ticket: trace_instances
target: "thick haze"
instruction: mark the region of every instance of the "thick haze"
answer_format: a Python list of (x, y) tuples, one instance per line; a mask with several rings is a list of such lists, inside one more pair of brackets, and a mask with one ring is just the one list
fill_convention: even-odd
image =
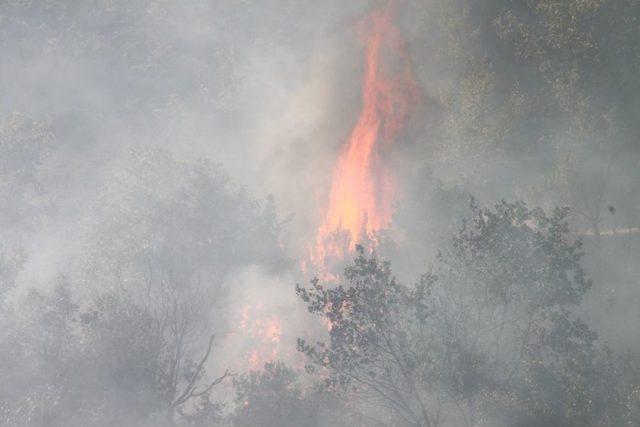
[[(384, 404), (318, 388), (330, 373), (301, 374), (308, 357), (296, 349), (297, 337), (325, 336), (332, 319), (313, 320), (293, 287), (311, 280), (301, 267), (323, 218), (334, 165), (360, 113), (364, 54), (356, 23), (388, 2), (373, 0), (189, 0), (0, 0), (0, 305), (0, 425), (302, 425), (307, 409), (290, 402), (314, 401), (314, 425), (427, 425), (408, 422), (401, 410), (372, 410)], [(469, 207), (470, 196), (482, 207), (521, 200), (530, 208), (568, 207), (566, 236), (583, 241), (581, 265), (594, 284), (570, 310), (598, 335), (599, 344), (629, 358), (634, 374), (640, 373), (640, 266), (640, 79), (640, 10), (633, 0), (551, 2), (399, 0), (393, 3), (393, 20), (402, 35), (420, 94), (387, 160), (398, 184), (392, 224), (377, 237), (379, 257), (390, 260), (394, 275), (408, 288), (427, 273), (462, 283), (437, 268), (450, 240), (476, 211)], [(461, 398), (477, 416), (443, 417), (442, 425), (622, 425), (638, 425), (640, 385), (630, 381), (626, 415), (615, 418), (525, 418), (498, 405), (486, 407)], [(294, 388), (253, 378), (270, 360), (280, 360), (302, 377)], [(227, 369), (237, 375), (203, 394), (207, 402), (180, 396), (196, 371), (195, 392)], [(282, 419), (261, 413), (275, 405), (259, 391), (283, 398)], [(541, 231), (551, 223), (530, 218), (522, 223)], [(197, 370), (211, 335), (214, 349)]]

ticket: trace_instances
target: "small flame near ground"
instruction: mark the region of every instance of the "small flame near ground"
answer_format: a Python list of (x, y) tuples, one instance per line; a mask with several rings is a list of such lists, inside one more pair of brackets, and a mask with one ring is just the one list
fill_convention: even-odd
[(310, 246), (309, 259), (321, 275), (331, 276), (332, 266), (354, 251), (355, 245), (367, 243), (375, 247), (376, 232), (390, 226), (397, 192), (393, 171), (385, 161), (398, 135), (403, 128), (410, 108), (417, 96), (418, 91), (400, 32), (392, 23), (393, 4), (389, 3), (385, 8), (373, 12), (359, 23), (358, 32), (365, 45), (365, 69), (362, 87), (362, 109), (347, 143), (340, 153), (334, 168), (324, 219), (317, 232), (315, 244)]
[(282, 339), (282, 320), (275, 314), (269, 315), (265, 313), (262, 303), (252, 305), (245, 305), (242, 310), (242, 315), (239, 328), (242, 333), (248, 335), (254, 344), (254, 346), (247, 358), (246, 362), (251, 370), (260, 369), (266, 362), (277, 359), (280, 351), (280, 346)]

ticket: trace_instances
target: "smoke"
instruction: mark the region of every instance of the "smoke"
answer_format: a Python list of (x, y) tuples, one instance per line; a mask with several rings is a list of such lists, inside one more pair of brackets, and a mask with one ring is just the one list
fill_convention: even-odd
[[(325, 217), (335, 166), (362, 111), (362, 79), (365, 72), (365, 45), (358, 36), (358, 21), (388, 3), (376, 0), (342, 1), (236, 0), (173, 2), (162, 0), (4, 1), (0, 7), (0, 156), (0, 247), (24, 252), (25, 259), (0, 298), (19, 311), (33, 289), (50, 294), (64, 276), (71, 285), (80, 313), (92, 309), (95, 297), (123, 290), (147, 311), (146, 284), (182, 283), (203, 302), (188, 355), (197, 360), (209, 334), (216, 335), (210, 377), (227, 368), (237, 372), (262, 366), (268, 359), (279, 359), (300, 370), (305, 364), (295, 347), (296, 337), (325, 333), (326, 326), (310, 318), (295, 293), (293, 285), (310, 280), (299, 268)], [(597, 282), (581, 315), (615, 347), (637, 349), (640, 343), (628, 315), (638, 301), (635, 232), (640, 218), (637, 187), (640, 159), (638, 118), (637, 49), (623, 40), (634, 38), (632, 24), (607, 25), (617, 8), (578, 10), (579, 19), (594, 18), (594, 29), (577, 28), (552, 38), (558, 29), (552, 9), (520, 7), (498, 1), (488, 2), (392, 1), (393, 21), (405, 42), (406, 59), (422, 95), (408, 113), (385, 164), (397, 180), (391, 210), (377, 239), (377, 253), (391, 261), (400, 280), (408, 284), (427, 272), (441, 245), (463, 224), (470, 194), (487, 206), (502, 199), (523, 199), (531, 206), (569, 205), (573, 233), (585, 240), (586, 270)], [(233, 390), (228, 380), (221, 395)], [(587, 41), (572, 37), (586, 33)], [(615, 42), (619, 50), (605, 48)], [(594, 54), (593, 46), (606, 46)]]
[(223, 315), (231, 325), (230, 331), (220, 338), (219, 349), (221, 353), (217, 362), (220, 368), (228, 367), (239, 373), (249, 367), (255, 370), (260, 370), (267, 361), (281, 360), (298, 369), (304, 367), (304, 360), (292, 344), (298, 337), (313, 330), (315, 325), (310, 316), (298, 307), (296, 294), (292, 291), (291, 284), (296, 282), (295, 277), (288, 273), (276, 275), (260, 266), (250, 266), (233, 274), (225, 285), (230, 289)]

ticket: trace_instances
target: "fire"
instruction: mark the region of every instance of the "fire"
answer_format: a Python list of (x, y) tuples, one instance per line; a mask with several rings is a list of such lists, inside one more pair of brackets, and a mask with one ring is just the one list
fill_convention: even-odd
[(272, 360), (276, 360), (281, 350), (282, 332), (282, 321), (277, 315), (268, 313), (260, 302), (254, 305), (246, 304), (241, 311), (241, 318), (238, 327), (239, 331), (251, 340), (253, 347), (247, 357), (247, 362), (250, 369), (260, 369), (264, 363)]
[(359, 23), (359, 32), (365, 44), (365, 69), (362, 87), (362, 110), (346, 145), (340, 154), (333, 172), (327, 207), (323, 221), (318, 230), (315, 245), (311, 250), (311, 261), (322, 271), (327, 272), (328, 261), (343, 259), (346, 254), (354, 249), (354, 244), (368, 241), (375, 245), (375, 233), (389, 226), (393, 212), (393, 205), (396, 193), (394, 175), (384, 160), (404, 124), (409, 108), (417, 93), (415, 82), (399, 31), (391, 22), (392, 9), (390, 5), (383, 9), (375, 11)]
[[(355, 243), (375, 243), (376, 232), (389, 226), (393, 213), (392, 209), (396, 196), (395, 180), (390, 165), (385, 161), (402, 129), (410, 107), (417, 95), (417, 88), (399, 31), (392, 23), (392, 7), (375, 11), (359, 22), (358, 31), (364, 43), (364, 75), (362, 85), (362, 109), (347, 142), (341, 151), (333, 170), (332, 181), (323, 220), (318, 230), (315, 242), (310, 249), (309, 261), (325, 276), (331, 276), (329, 267), (333, 262), (341, 260), (353, 249)], [(303, 360), (298, 352), (288, 344), (289, 335), (278, 313), (261, 303), (262, 298), (250, 298), (240, 311), (236, 331), (228, 336), (228, 346), (238, 345), (243, 356), (237, 360), (241, 368), (260, 370), (265, 362), (282, 358), (302, 364)], [(330, 332), (333, 326), (330, 322), (326, 326)]]

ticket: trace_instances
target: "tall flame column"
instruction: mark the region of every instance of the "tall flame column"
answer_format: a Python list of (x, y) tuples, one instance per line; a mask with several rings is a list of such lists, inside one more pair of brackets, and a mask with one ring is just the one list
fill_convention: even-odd
[(409, 108), (416, 97), (417, 89), (401, 36), (391, 20), (392, 9), (389, 5), (384, 9), (375, 11), (359, 23), (359, 33), (365, 44), (365, 68), (362, 89), (362, 110), (347, 143), (340, 153), (333, 171), (331, 188), (328, 197), (328, 202), (322, 223), (318, 229), (315, 244), (310, 251), (311, 262), (322, 272), (326, 272), (332, 260), (340, 260), (353, 250), (355, 245), (366, 240), (375, 242), (375, 232), (387, 227), (392, 220), (394, 197), (396, 192), (394, 175), (385, 161), (385, 150), (389, 150), (403, 127)]

